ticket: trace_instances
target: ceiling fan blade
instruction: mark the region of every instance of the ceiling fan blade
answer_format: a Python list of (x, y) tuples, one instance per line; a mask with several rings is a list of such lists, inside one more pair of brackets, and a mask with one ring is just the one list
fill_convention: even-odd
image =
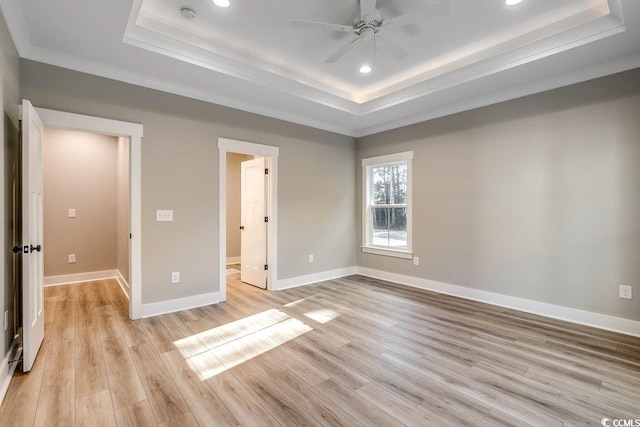
[(336, 31), (343, 32), (354, 32), (354, 28), (350, 26), (336, 24), (317, 22), (297, 20), (290, 20), (290, 27), (295, 28), (306, 28), (326, 30)]
[(360, 0), (360, 17), (363, 18), (367, 15), (371, 16), (374, 12), (376, 7), (376, 0)]
[(390, 41), (383, 37), (376, 35), (375, 40), (376, 46), (397, 60), (401, 60), (409, 53), (394, 43)]
[(386, 27), (393, 26), (403, 26), (409, 24), (415, 23), (423, 19), (433, 18), (446, 15), (450, 13), (450, 5), (449, 0), (431, 0), (429, 5), (420, 9), (395, 17), (384, 21), (382, 25)]
[(328, 58), (323, 62), (328, 63), (334, 63), (336, 62), (342, 57), (351, 49), (356, 45), (356, 42), (360, 39), (357, 37), (348, 42)]

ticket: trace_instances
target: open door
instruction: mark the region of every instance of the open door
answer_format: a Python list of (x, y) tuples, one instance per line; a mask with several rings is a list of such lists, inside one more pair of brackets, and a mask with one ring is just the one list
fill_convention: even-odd
[(252, 160), (241, 162), (241, 281), (262, 288), (266, 288), (266, 274), (265, 267), (267, 258), (266, 245), (267, 232), (265, 201), (266, 186), (265, 165), (265, 157)]
[(44, 296), (43, 284), (44, 280), (43, 261), (43, 152), (43, 137), (44, 129), (42, 121), (29, 101), (23, 99), (22, 112), (22, 132), (23, 136), (22, 149), (22, 202), (23, 206), (22, 215), (23, 273), (22, 281), (23, 309), (23, 372), (29, 372), (32, 367), (44, 337)]

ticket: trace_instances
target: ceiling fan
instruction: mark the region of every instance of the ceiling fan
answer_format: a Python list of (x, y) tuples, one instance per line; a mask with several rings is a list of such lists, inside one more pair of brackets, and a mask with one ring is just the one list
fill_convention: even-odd
[(389, 19), (385, 19), (381, 12), (376, 9), (376, 0), (359, 0), (360, 11), (354, 20), (352, 26), (328, 23), (297, 20), (290, 20), (290, 27), (297, 28), (305, 28), (329, 30), (334, 31), (351, 33), (355, 36), (323, 62), (328, 63), (335, 63), (341, 58), (359, 42), (372, 42), (375, 56), (375, 46), (397, 60), (404, 58), (408, 52), (396, 44), (381, 36), (380, 32), (387, 28), (404, 26), (415, 23), (422, 19), (445, 15), (449, 13), (449, 0), (425, 0), (425, 7)]

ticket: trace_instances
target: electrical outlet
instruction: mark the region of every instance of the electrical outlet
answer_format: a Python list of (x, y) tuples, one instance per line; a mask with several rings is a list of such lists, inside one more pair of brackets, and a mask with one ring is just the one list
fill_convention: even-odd
[(623, 299), (632, 299), (632, 287), (630, 286), (620, 285), (619, 290), (619, 297)]
[(309, 263), (313, 263), (314, 261), (314, 255), (312, 254), (310, 254), (308, 258), (309, 262)]
[(4, 330), (5, 332), (8, 328), (8, 310), (5, 310), (4, 315)]
[(171, 277), (172, 283), (175, 284), (180, 282), (180, 273), (178, 272), (172, 272)]
[(416, 266), (418, 266), (420, 261), (419, 262), (419, 257), (414, 257), (413, 260), (413, 264)]
[(75, 218), (76, 216), (76, 209), (68, 209), (68, 217), (71, 218)]
[(68, 262), (71, 263), (75, 263), (76, 261), (76, 254), (69, 254), (68, 257)]

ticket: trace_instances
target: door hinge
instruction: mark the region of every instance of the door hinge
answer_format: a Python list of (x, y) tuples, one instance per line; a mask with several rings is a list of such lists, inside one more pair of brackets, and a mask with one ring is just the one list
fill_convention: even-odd
[(129, 237), (131, 239), (132, 239), (132, 235), (130, 232)]
[(266, 264), (265, 263), (264, 268), (265, 271), (268, 270), (268, 265)]
[(268, 223), (269, 221), (268, 220), (268, 216), (265, 216), (265, 221), (263, 222)]
[(265, 168), (265, 175), (268, 175), (269, 173), (269, 169), (267, 168)]

